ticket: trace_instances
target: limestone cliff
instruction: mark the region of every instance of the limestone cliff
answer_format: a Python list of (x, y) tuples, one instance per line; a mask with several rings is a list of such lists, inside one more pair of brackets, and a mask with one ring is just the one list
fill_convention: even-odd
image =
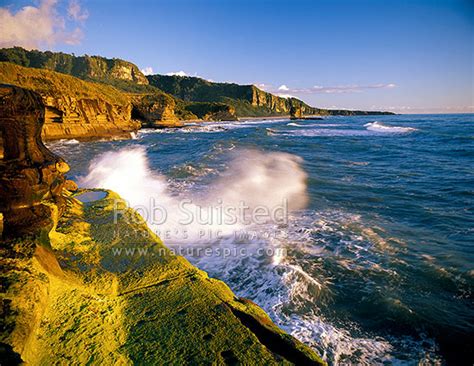
[(290, 109), (290, 119), (294, 120), (295, 119), (299, 119), (303, 117), (303, 111), (301, 107), (302, 106), (292, 105)]
[(157, 92), (153, 94), (138, 95), (140, 94), (131, 95), (132, 103), (133, 107), (132, 112), (132, 118), (141, 121), (143, 127), (174, 127), (180, 125), (178, 118), (175, 114), (176, 104), (174, 99), (165, 93)]
[(36, 50), (26, 50), (20, 47), (7, 48), (0, 49), (0, 61), (11, 62), (27, 67), (45, 69), (71, 75), (82, 79), (99, 80), (105, 81), (117, 79), (132, 82), (141, 85), (148, 85), (148, 80), (140, 71), (137, 66), (130, 62), (115, 58), (109, 59), (99, 56), (76, 56), (59, 52), (53, 52), (47, 51), (43, 52)]
[[(86, 81), (93, 81), (111, 85), (124, 92), (139, 94), (169, 94), (175, 98), (174, 109), (174, 114), (180, 121), (198, 118), (187, 106), (195, 102), (216, 103), (226, 104), (235, 110), (235, 114), (221, 111), (217, 114), (213, 111), (216, 107), (208, 104), (209, 109), (203, 116), (207, 114), (209, 120), (215, 120), (246, 116), (259, 117), (277, 115), (289, 115), (292, 108), (300, 109), (303, 115), (368, 115), (393, 114), (388, 112), (337, 110), (330, 110), (311, 107), (297, 98), (283, 98), (264, 91), (253, 85), (241, 85), (233, 83), (220, 83), (212, 82), (196, 77), (187, 77), (160, 75), (154, 75), (144, 76), (137, 66), (130, 62), (118, 59), (109, 59), (99, 56), (78, 56), (57, 52), (43, 52), (35, 50), (29, 51), (19, 47), (0, 49), (0, 61), (5, 61), (28, 67), (55, 71), (75, 76)], [(165, 113), (162, 120), (153, 116), (154, 120), (161, 121), (158, 125), (173, 123), (170, 115)], [(146, 109), (156, 109), (156, 101)], [(145, 125), (150, 126), (151, 121), (145, 119)], [(172, 103), (165, 108), (169, 112)], [(167, 104), (171, 99), (162, 99)], [(198, 107), (191, 107), (202, 109), (202, 105)]]
[(249, 86), (252, 91), (252, 96), (251, 103), (253, 106), (264, 107), (274, 111), (277, 113), (286, 114), (290, 114), (292, 109), (299, 109), (302, 114), (311, 115), (318, 113), (318, 109), (309, 106), (300, 100), (296, 98), (286, 98), (280, 97), (270, 93), (264, 91), (252, 85), (253, 86)]
[(227, 104), (223, 103), (214, 103), (197, 102), (193, 103), (188, 103), (185, 108), (191, 112), (199, 118), (205, 121), (233, 121), (237, 119), (235, 108)]
[(140, 127), (139, 123), (131, 119), (132, 106), (129, 98), (123, 93), (110, 86), (97, 83), (86, 82), (70, 76), (50, 71), (23, 67), (5, 62), (0, 62), (0, 83), (15, 85), (33, 90), (40, 94), (43, 99), (45, 111), (45, 123), (43, 127), (42, 135), (45, 140), (69, 138), (83, 139), (102, 138), (130, 138), (130, 132), (136, 131)]
[(189, 102), (219, 102), (229, 104), (235, 108), (237, 116), (256, 116), (254, 117), (277, 115), (289, 115), (291, 108), (299, 108), (304, 115), (340, 115), (393, 114), (389, 112), (337, 110), (330, 110), (311, 107), (302, 101), (296, 98), (284, 98), (264, 91), (253, 85), (240, 85), (233, 83), (221, 83), (211, 82), (197, 77), (160, 75), (147, 75), (150, 84), (171, 95)]

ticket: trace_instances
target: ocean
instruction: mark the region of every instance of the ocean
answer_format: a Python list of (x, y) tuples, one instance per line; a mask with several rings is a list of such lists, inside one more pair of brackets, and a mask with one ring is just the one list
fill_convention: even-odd
[[(390, 115), (386, 116), (334, 116), (312, 121), (264, 120), (206, 123), (181, 129), (142, 130), (132, 140), (91, 142), (59, 141), (47, 145), (72, 167), (69, 176), (85, 187), (101, 187), (115, 190), (137, 208), (166, 244), (184, 254), (191, 262), (211, 276), (225, 281), (238, 296), (246, 297), (265, 309), (275, 323), (299, 339), (315, 348), (332, 365), (361, 364), (472, 364), (474, 360), (474, 214), (474, 115)], [(244, 202), (251, 210), (257, 207), (281, 208), (281, 220), (221, 222), (216, 218), (222, 207), (236, 206)], [(181, 201), (192, 210), (199, 206), (201, 215), (185, 226), (176, 213)], [(149, 214), (150, 201), (159, 205), (160, 218)]]

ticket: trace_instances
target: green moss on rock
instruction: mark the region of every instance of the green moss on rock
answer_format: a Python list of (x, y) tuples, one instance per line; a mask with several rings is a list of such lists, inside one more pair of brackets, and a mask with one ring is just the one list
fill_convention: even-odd
[[(35, 238), (18, 240), (4, 245), (2, 260), (6, 270), (2, 274), (4, 283), (9, 283), (1, 299), (9, 305), (6, 319), (7, 332), (0, 339), (26, 362), (35, 365), (48, 363), (109, 364), (324, 364), (314, 351), (276, 327), (265, 313), (251, 301), (237, 298), (223, 282), (210, 278), (182, 257), (176, 256), (163, 245), (136, 212), (125, 207), (124, 201), (111, 191), (105, 198), (88, 203), (82, 203), (71, 195), (67, 200), (67, 210), (58, 223), (56, 231), (51, 231), (48, 245), (42, 244)], [(113, 214), (117, 207), (122, 212), (118, 217)]]

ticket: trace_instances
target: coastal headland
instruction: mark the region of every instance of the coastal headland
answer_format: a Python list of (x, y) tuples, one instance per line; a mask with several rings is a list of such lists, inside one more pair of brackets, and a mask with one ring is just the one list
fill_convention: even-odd
[(46, 140), (69, 139), (85, 140), (98, 139), (128, 139), (141, 128), (180, 128), (191, 122), (212, 121), (233, 121), (250, 118), (301, 118), (306, 116), (351, 115), (370, 115), (393, 114), (389, 112), (337, 110), (331, 110), (312, 107), (297, 98), (284, 98), (264, 91), (253, 85), (243, 85), (211, 82), (197, 77), (170, 76), (157, 74), (145, 76), (134, 63), (118, 59), (109, 59), (99, 56), (78, 56), (57, 52), (28, 51), (20, 47), (0, 49), (0, 83), (18, 86), (35, 91), (43, 97), (45, 108), (45, 121), (42, 131), (42, 138)]

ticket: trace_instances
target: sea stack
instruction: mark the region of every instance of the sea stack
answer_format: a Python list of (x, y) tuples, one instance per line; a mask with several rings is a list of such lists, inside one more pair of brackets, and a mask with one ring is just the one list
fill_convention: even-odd
[(43, 101), (40, 95), (32, 91), (12, 85), (0, 84), (0, 144), (1, 148), (0, 173), (0, 211), (3, 217), (3, 237), (33, 234), (45, 227), (52, 226), (54, 214), (62, 211), (64, 201), (61, 194), (65, 180), (64, 173), (70, 170), (66, 162), (48, 150), (41, 141), (41, 132), (45, 116), (45, 109)]

